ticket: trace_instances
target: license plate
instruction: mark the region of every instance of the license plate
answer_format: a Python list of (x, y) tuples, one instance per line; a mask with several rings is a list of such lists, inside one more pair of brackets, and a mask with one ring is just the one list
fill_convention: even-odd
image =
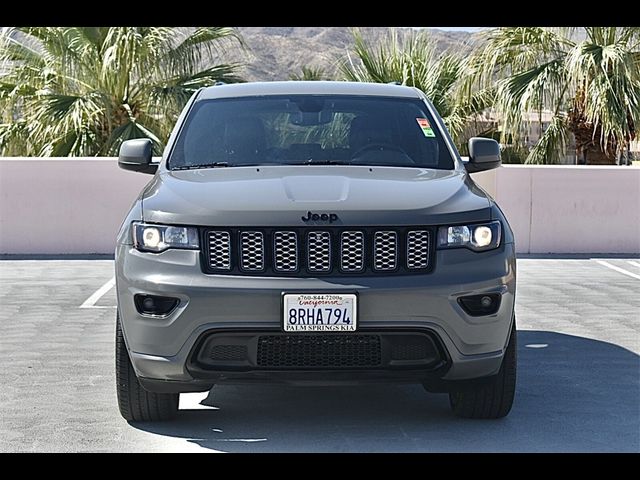
[(283, 329), (287, 332), (351, 332), (356, 331), (357, 323), (357, 296), (353, 294), (284, 294), (283, 303)]

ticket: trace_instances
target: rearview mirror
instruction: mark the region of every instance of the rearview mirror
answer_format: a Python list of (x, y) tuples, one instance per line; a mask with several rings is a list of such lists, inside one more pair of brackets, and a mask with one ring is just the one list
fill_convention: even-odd
[(124, 141), (120, 148), (118, 162), (119, 167), (128, 170), (149, 174), (153, 174), (157, 171), (158, 163), (152, 163), (152, 140), (146, 139), (135, 139)]
[(473, 137), (468, 141), (469, 156), (469, 160), (464, 164), (467, 172), (472, 173), (493, 169), (499, 167), (501, 163), (500, 149), (499, 145), (495, 140), (481, 137)]
[(310, 112), (302, 111), (290, 114), (289, 121), (291, 124), (299, 126), (309, 126), (324, 125), (330, 123), (333, 119), (334, 115), (332, 111), (324, 110), (317, 112)]

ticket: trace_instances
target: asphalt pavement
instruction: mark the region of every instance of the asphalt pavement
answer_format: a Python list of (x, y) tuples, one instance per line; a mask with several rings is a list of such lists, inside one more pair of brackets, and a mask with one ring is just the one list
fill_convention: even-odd
[(518, 260), (517, 312), (519, 352), (518, 386), (514, 408), (507, 418), (495, 421), (460, 420), (450, 413), (447, 395), (428, 394), (419, 386), (380, 385), (352, 387), (215, 386), (210, 393), (181, 395), (181, 411), (178, 420), (162, 424), (128, 423), (118, 414), (114, 383), (114, 332), (115, 298), (112, 260), (0, 260), (0, 350), (4, 367), (0, 371), (0, 451), (74, 452), (79, 451), (310, 452), (406, 452), (475, 451), (640, 452), (640, 258), (595, 258), (591, 259), (527, 258)]

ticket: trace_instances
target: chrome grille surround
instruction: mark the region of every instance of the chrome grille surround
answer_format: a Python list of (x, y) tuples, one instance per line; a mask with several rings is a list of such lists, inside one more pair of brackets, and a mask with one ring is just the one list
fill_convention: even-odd
[(263, 271), (265, 266), (264, 257), (264, 236), (262, 232), (256, 231), (243, 231), (240, 236), (240, 265), (242, 270), (247, 271)]
[(276, 231), (274, 234), (274, 270), (280, 272), (294, 272), (298, 271), (298, 241), (296, 232), (290, 231)]
[(407, 246), (406, 261), (408, 269), (425, 269), (429, 267), (430, 247), (430, 232), (426, 230), (412, 230), (407, 233)]
[(325, 231), (312, 231), (308, 233), (307, 244), (307, 267), (310, 272), (327, 272), (331, 270), (331, 236), (329, 232)]
[(345, 231), (341, 233), (340, 252), (340, 269), (344, 272), (359, 272), (364, 270), (364, 233), (361, 231)]
[(391, 271), (397, 269), (398, 246), (397, 235), (396, 231), (385, 230), (381, 231), (376, 231), (374, 238), (374, 269), (380, 271)]
[(213, 274), (278, 276), (283, 277), (345, 276), (411, 275), (429, 273), (435, 266), (435, 227), (429, 226), (337, 226), (259, 227), (202, 227), (201, 267), (204, 273)]
[(231, 270), (231, 259), (230, 246), (231, 240), (230, 233), (225, 231), (212, 231), (208, 233), (209, 243), (209, 267), (213, 270)]

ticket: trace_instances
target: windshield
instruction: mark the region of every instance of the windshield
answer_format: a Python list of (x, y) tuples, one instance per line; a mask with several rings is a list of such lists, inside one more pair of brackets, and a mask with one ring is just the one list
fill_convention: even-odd
[(173, 170), (193, 168), (224, 167), (258, 165), (296, 165), (300, 164), (392, 166), (449, 169), (455, 168), (453, 161), (444, 139), (422, 100), (393, 97), (330, 95), (288, 95), (205, 100), (196, 103), (185, 122), (169, 159), (169, 168)]

